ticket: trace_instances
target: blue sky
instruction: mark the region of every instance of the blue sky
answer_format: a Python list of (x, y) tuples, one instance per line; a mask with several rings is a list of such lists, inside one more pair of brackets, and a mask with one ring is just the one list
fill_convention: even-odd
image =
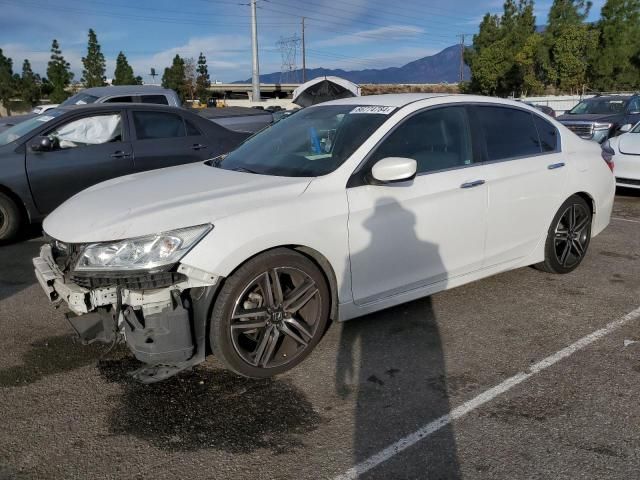
[[(85, 54), (88, 28), (95, 30), (107, 60), (107, 77), (112, 77), (118, 51), (124, 51), (137, 74), (150, 81), (148, 74), (151, 66), (161, 73), (175, 55), (197, 58), (200, 51), (206, 54), (212, 79), (230, 81), (251, 77), (250, 12), (247, 0), (56, 0), (0, 0), (0, 48), (14, 60), (14, 70), (20, 70), (24, 58), (30, 59), (36, 72), (44, 74), (52, 39), (57, 38), (78, 79), (82, 71), (81, 57)], [(456, 34), (474, 34), (484, 13), (501, 11), (503, 1), (451, 0), (406, 0), (393, 2), (389, 0), (258, 0), (260, 62), (261, 74), (280, 70), (281, 54), (276, 42), (281, 38), (300, 34), (301, 17), (306, 16), (307, 66), (352, 69), (379, 68), (398, 66), (436, 52), (459, 41)], [(537, 24), (545, 23), (551, 0), (536, 3)], [(595, 0), (591, 19), (597, 18), (604, 0)]]

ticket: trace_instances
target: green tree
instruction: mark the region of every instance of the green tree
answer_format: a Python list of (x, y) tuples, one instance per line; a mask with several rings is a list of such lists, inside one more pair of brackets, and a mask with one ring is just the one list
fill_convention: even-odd
[(25, 59), (22, 67), (22, 73), (20, 81), (20, 95), (22, 100), (28, 103), (32, 106), (34, 106), (40, 101), (40, 95), (39, 78), (32, 70), (31, 65), (28, 59)]
[(93, 29), (89, 29), (88, 36), (88, 41), (87, 56), (82, 58), (82, 62), (84, 67), (81, 80), (86, 88), (96, 87), (105, 85), (106, 78), (105, 75), (106, 66), (105, 59), (98, 42), (96, 33)]
[(591, 74), (594, 88), (602, 90), (629, 90), (640, 87), (640, 67), (633, 62), (634, 57), (640, 53), (640, 0), (607, 0), (601, 11), (601, 18), (596, 27), (599, 34), (599, 44), (592, 58)]
[(576, 25), (567, 25), (557, 38), (551, 52), (554, 63), (554, 71), (557, 87), (562, 91), (580, 91), (582, 86), (586, 84), (587, 79), (588, 57), (590, 51), (597, 48), (597, 33), (587, 25), (581, 24)]
[(211, 84), (210, 79), (208, 72), (207, 61), (205, 57), (201, 51), (197, 63), (196, 93), (196, 95), (202, 103), (206, 103), (210, 94), (208, 90)]
[(524, 96), (543, 93), (545, 88), (544, 79), (544, 71), (539, 61), (539, 53), (543, 43), (543, 39), (540, 34), (534, 33), (528, 37), (520, 51), (516, 53), (515, 61), (522, 75), (522, 95)]
[(493, 95), (519, 94), (523, 88), (527, 65), (516, 61), (517, 56), (521, 50), (525, 48), (531, 36), (535, 34), (535, 18), (533, 14), (533, 0), (506, 0), (503, 7), (503, 12), (501, 16), (486, 14), (480, 25), (479, 33), (474, 36), (472, 48), (465, 51), (465, 60), (471, 70), (470, 90), (484, 94)]
[(186, 98), (185, 86), (186, 82), (185, 61), (177, 53), (172, 62), (172, 66), (165, 68), (162, 78), (162, 86), (165, 88), (173, 89), (179, 96), (182, 102)]
[(4, 55), (2, 49), (0, 49), (0, 101), (9, 115), (11, 114), (10, 101), (15, 93), (15, 81), (13, 75), (13, 63), (12, 59)]
[[(568, 81), (566, 78), (561, 82), (560, 78), (561, 74), (560, 70), (563, 70), (562, 75), (566, 74), (568, 66), (573, 65), (569, 70), (581, 70), (586, 69), (587, 58), (592, 55), (592, 51), (586, 51), (586, 47), (593, 48), (592, 42), (580, 49), (572, 45), (573, 40), (587, 37), (585, 29), (576, 27), (583, 27), (592, 5), (591, 1), (579, 0), (554, 0), (549, 12), (548, 21), (543, 38), (544, 42), (543, 46), (539, 51), (539, 60), (545, 72), (546, 83), (561, 89), (561, 83), (566, 86)], [(556, 54), (562, 54), (563, 58), (556, 58)], [(568, 55), (575, 55), (575, 58), (569, 58)], [(557, 46), (560, 41), (563, 45)]]
[(59, 44), (55, 38), (52, 43), (50, 60), (47, 69), (47, 77), (52, 86), (51, 92), (49, 98), (54, 103), (59, 103), (63, 101), (69, 96), (65, 89), (69, 86), (74, 75), (70, 70), (70, 64), (64, 59)]
[(116, 62), (116, 66), (114, 74), (113, 85), (138, 85), (142, 83), (141, 77), (134, 76), (134, 73), (132, 68), (128, 62), (126, 57), (122, 51), (118, 55)]

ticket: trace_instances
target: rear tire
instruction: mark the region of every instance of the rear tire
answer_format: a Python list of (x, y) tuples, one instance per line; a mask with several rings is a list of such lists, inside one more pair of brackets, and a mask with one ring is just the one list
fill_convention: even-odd
[(19, 208), (11, 198), (0, 192), (0, 241), (4, 242), (12, 240), (16, 237), (20, 229), (22, 218)]
[(310, 259), (299, 253), (285, 248), (278, 248), (252, 258), (225, 280), (214, 305), (210, 327), (210, 343), (213, 353), (230, 371), (251, 378), (266, 378), (288, 371), (306, 358), (324, 335), (329, 318), (331, 299), (326, 279), (320, 270)]
[(569, 273), (579, 266), (586, 254), (590, 243), (591, 235), (592, 215), (589, 205), (581, 196), (573, 195), (564, 202), (556, 214), (548, 231), (545, 247), (545, 260), (535, 266), (539, 269), (548, 273), (563, 274)]

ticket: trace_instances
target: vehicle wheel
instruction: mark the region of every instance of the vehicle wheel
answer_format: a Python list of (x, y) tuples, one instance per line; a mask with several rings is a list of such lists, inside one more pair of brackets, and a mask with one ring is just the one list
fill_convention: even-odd
[(13, 200), (4, 194), (0, 192), (0, 241), (8, 241), (14, 239), (19, 230), (21, 222), (21, 215), (18, 207)]
[(227, 368), (241, 375), (254, 378), (266, 378), (286, 371), (298, 364), (308, 355), (323, 336), (330, 312), (330, 295), (326, 280), (317, 266), (305, 256), (287, 249), (276, 249), (251, 259), (226, 280), (215, 303), (211, 319), (210, 340), (213, 352)]
[(562, 274), (571, 272), (581, 263), (587, 252), (591, 237), (592, 213), (586, 201), (581, 197), (574, 195), (564, 202), (555, 216), (549, 229), (545, 247), (545, 261), (535, 266), (542, 270), (551, 273)]

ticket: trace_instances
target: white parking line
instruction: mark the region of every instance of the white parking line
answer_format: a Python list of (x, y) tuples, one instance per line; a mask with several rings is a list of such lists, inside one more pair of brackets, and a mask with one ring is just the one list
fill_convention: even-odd
[(404, 437), (338, 476), (333, 480), (343, 480), (354, 479), (436, 432), (456, 419), (460, 418), (535, 375), (577, 352), (625, 325), (640, 318), (640, 306), (637, 309), (599, 329), (557, 352), (530, 366), (528, 371), (518, 373), (452, 410), (447, 414), (433, 421), (414, 432)]
[(633, 223), (639, 223), (640, 225), (640, 221), (638, 220), (624, 218), (618, 217), (611, 217), (612, 220), (623, 221)]

